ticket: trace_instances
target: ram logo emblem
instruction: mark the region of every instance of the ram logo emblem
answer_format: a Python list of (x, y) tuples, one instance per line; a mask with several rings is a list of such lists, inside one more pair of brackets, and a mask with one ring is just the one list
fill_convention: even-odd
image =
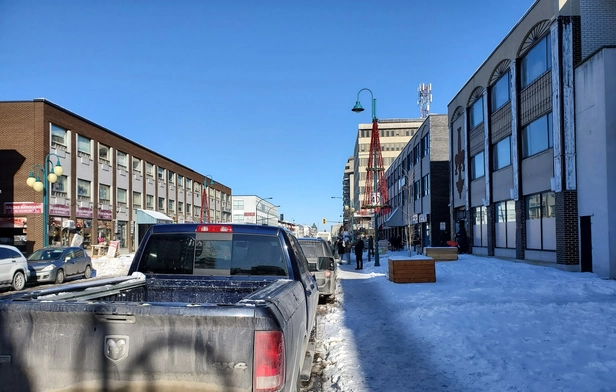
[(114, 362), (117, 362), (127, 358), (129, 350), (129, 337), (125, 335), (105, 335), (104, 349), (105, 357)]

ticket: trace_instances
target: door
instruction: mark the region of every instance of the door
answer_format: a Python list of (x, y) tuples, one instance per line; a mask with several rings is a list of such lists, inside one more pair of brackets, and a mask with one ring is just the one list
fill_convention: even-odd
[(591, 216), (580, 216), (580, 242), (581, 264), (581, 272), (592, 272), (592, 246), (591, 223)]
[(10, 272), (11, 272), (12, 264), (10, 252), (7, 249), (0, 247), (0, 282), (9, 282), (12, 278)]

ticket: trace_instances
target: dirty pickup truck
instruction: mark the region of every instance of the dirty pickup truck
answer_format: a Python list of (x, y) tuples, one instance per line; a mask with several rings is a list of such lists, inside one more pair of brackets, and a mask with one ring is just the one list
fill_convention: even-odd
[(297, 239), (287, 229), (260, 225), (208, 224), (168, 224), (152, 226), (145, 235), (129, 269), (128, 276), (100, 279), (11, 295), (0, 301), (0, 391), (198, 391), (250, 392), (297, 391), (310, 374), (316, 329), (316, 315), (319, 292)]

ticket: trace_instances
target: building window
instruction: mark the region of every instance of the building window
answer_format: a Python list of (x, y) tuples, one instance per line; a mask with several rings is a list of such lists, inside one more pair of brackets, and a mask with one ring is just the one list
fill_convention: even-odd
[(91, 154), (91, 139), (85, 137), (80, 135), (79, 134), (77, 138), (78, 156), (88, 156), (88, 158)]
[(479, 97), (472, 105), (469, 111), (469, 127), (471, 130), (475, 128), (479, 125), (484, 122), (483, 115), (484, 115), (483, 110), (483, 97)]
[(111, 200), (110, 199), (110, 187), (109, 185), (99, 184), (99, 203), (110, 204)]
[(190, 216), (191, 212), (191, 206), (192, 208), (191, 204), (188, 204), (187, 202), (186, 207), (186, 215)]
[(121, 168), (126, 170), (128, 166), (127, 158), (127, 154), (123, 152), (119, 151), (117, 151), (117, 165)]
[(494, 170), (499, 170), (511, 164), (511, 152), (510, 141), (511, 137), (508, 136), (493, 146), (493, 158)]
[(508, 71), (506, 74), (502, 75), (496, 83), (492, 86), (490, 90), (491, 102), (491, 111), (494, 112), (510, 101), (510, 75)]
[(146, 175), (149, 177), (154, 177), (154, 166), (152, 163), (146, 162)]
[(178, 202), (178, 213), (183, 213), (183, 202), (179, 201)]
[(419, 144), (413, 147), (413, 152), (414, 162), (415, 164), (419, 163), (421, 157), (420, 154), (420, 146)]
[(63, 128), (52, 123), (51, 126), (51, 142), (52, 146), (57, 145), (61, 146), (65, 148), (67, 147), (67, 130)]
[(141, 159), (133, 157), (132, 160), (132, 167), (134, 172), (136, 172), (141, 173), (142, 167), (142, 163)]
[(428, 196), (430, 192), (430, 182), (429, 175), (427, 175), (422, 178), (423, 197), (424, 196)]
[(555, 228), (556, 224), (555, 213), (555, 196), (554, 192), (546, 192), (526, 197), (526, 248), (536, 250), (556, 250), (556, 233)]
[(551, 69), (551, 44), (549, 33), (548, 35), (535, 44), (532, 48), (521, 61), (520, 69), (521, 87), (523, 88), (527, 86), (547, 71)]
[(236, 210), (244, 210), (244, 200), (242, 199), (233, 199), (233, 209)]
[(90, 199), (91, 193), (91, 182), (86, 180), (78, 179), (78, 198), (81, 199)]
[(165, 204), (165, 199), (161, 197), (159, 197), (158, 200), (158, 210), (162, 212), (164, 212)]
[(164, 168), (158, 167), (158, 179), (160, 180), (164, 180), (165, 176), (165, 172)]
[(119, 204), (123, 204), (126, 205), (127, 203), (127, 190), (122, 188), (117, 188), (117, 201)]
[(149, 209), (154, 209), (154, 196), (152, 195), (146, 195), (146, 208)]
[(473, 228), (473, 245), (479, 247), (487, 247), (488, 242), (487, 235), (487, 209), (484, 205), (480, 207), (476, 207), (472, 209), (474, 227)]
[(200, 217), (201, 215), (201, 208), (197, 206), (194, 206), (193, 210), (194, 210), (193, 216), (196, 217)]
[(142, 204), (142, 194), (139, 192), (133, 192), (132, 204), (134, 208), (141, 208)]
[(184, 177), (178, 174), (177, 177), (177, 184), (178, 186), (183, 188), (185, 183), (184, 181)]
[(414, 188), (414, 200), (419, 200), (421, 197), (421, 184), (420, 180), (416, 181), (415, 181), (413, 186)]
[(522, 140), (523, 158), (526, 158), (553, 147), (552, 113), (546, 115), (539, 118), (532, 122), (522, 129)]
[(482, 151), (471, 158), (471, 181), (482, 177), (485, 175), (484, 156), (484, 152)]
[(171, 171), (168, 171), (168, 181), (170, 184), (174, 184), (175, 180), (175, 173)]
[(430, 136), (428, 133), (427, 135), (423, 137), (421, 141), (422, 157), (425, 157), (429, 155), (430, 145)]
[(496, 214), (495, 235), (495, 246), (499, 248), (511, 248), (515, 249), (516, 245), (516, 219), (515, 202), (511, 200), (495, 203)]
[(108, 146), (101, 144), (100, 143), (98, 148), (99, 154), (99, 161), (101, 161), (109, 165), (111, 160), (110, 153), (110, 149)]
[(67, 193), (67, 176), (61, 175), (63, 176), (58, 176), (57, 180), (56, 182), (51, 184), (51, 189), (52, 193)]
[(170, 212), (174, 212), (175, 210), (175, 201), (173, 200), (168, 200), (168, 211)]
[(200, 184), (195, 182), (194, 185), (194, 192), (199, 194), (201, 191), (201, 186)]
[(186, 189), (188, 190), (192, 190), (192, 180), (187, 178), (186, 181)]

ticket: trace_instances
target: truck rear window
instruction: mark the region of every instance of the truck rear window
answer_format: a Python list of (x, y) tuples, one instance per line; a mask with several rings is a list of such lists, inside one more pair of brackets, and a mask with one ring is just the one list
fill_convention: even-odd
[(137, 270), (144, 273), (207, 275), (257, 275), (288, 276), (287, 265), (279, 238), (270, 235), (221, 233), (161, 233), (150, 236), (146, 245)]

